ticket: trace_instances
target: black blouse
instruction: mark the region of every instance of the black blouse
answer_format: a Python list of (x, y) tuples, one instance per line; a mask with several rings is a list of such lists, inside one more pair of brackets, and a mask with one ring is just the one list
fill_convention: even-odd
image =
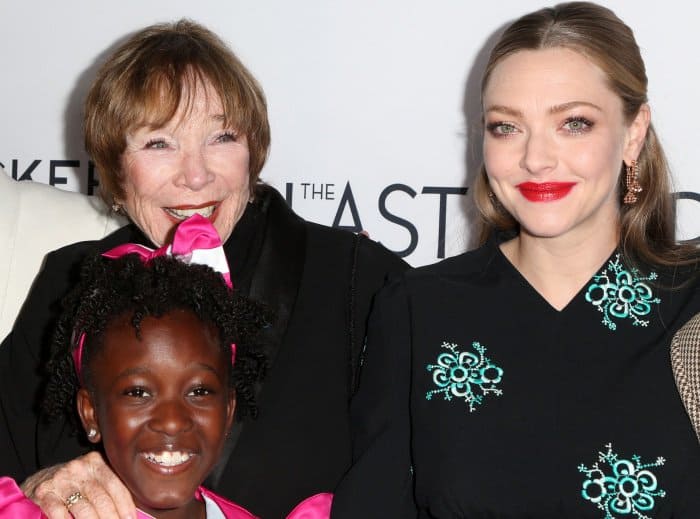
[(626, 266), (615, 252), (563, 310), (557, 311), (540, 296), (492, 243), (478, 250), (410, 273), (384, 290), (370, 323), (365, 365), (353, 409), (356, 428), (355, 464), (337, 492), (333, 517), (518, 518), (691, 518), (700, 517), (700, 448), (676, 388), (669, 358), (670, 339), (680, 326), (700, 310), (700, 294), (695, 282), (679, 287), (678, 273), (653, 271), (643, 273)]

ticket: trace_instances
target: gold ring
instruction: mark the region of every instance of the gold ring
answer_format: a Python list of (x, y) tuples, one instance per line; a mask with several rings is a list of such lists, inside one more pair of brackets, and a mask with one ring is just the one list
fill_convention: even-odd
[(68, 510), (74, 505), (78, 502), (83, 499), (85, 499), (83, 495), (78, 491), (77, 491), (73, 493), (65, 500), (65, 505)]

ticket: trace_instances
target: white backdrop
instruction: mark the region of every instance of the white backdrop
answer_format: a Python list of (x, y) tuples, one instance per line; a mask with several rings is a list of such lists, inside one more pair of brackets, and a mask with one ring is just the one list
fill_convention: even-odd
[[(269, 102), (273, 144), (262, 178), (280, 189), (300, 215), (320, 223), (362, 227), (393, 251), (401, 251), (414, 266), (461, 252), (470, 246), (469, 229), (470, 194), (467, 190), (479, 160), (479, 77), (486, 55), (498, 31), (519, 15), (545, 5), (541, 0), (507, 0), (479, 3), (462, 0), (341, 0), (260, 1), (166, 0), (103, 2), (73, 0), (26, 2), (0, 1), (0, 64), (3, 70), (0, 85), (0, 164), (14, 177), (55, 184), (62, 189), (90, 192), (92, 175), (80, 133), (81, 102), (97, 66), (123, 37), (147, 24), (189, 16), (221, 34), (261, 82)], [(700, 15), (700, 7), (683, 0), (647, 3), (627, 0), (608, 0), (604, 2), (634, 29), (647, 64), (653, 119), (668, 153), (676, 179), (676, 190), (685, 193), (678, 204), (681, 239), (700, 237), (700, 180), (696, 174), (699, 108), (700, 61), (694, 42)], [(354, 205), (342, 196), (351, 194)]]

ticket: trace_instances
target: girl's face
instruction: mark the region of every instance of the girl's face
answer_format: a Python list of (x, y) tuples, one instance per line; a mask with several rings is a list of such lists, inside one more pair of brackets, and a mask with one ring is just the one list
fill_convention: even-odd
[(92, 392), (82, 388), (78, 395), (78, 408), (85, 430), (96, 429), (98, 434), (92, 441), (102, 441), (109, 464), (130, 490), (138, 507), (147, 513), (184, 507), (187, 517), (196, 516), (194, 493), (217, 461), (233, 416), (235, 400), (228, 383), (231, 356), (221, 351), (217, 331), (188, 311), (174, 311), (160, 318), (146, 317), (141, 323), (141, 339), (137, 338), (129, 317), (123, 316), (113, 321), (104, 332), (102, 349), (90, 361)]
[(644, 104), (632, 122), (625, 120), (621, 98), (610, 88), (604, 71), (583, 55), (565, 48), (519, 51), (505, 58), (495, 67), (483, 93), (483, 105), (486, 131), (483, 146), (485, 166), (491, 188), (501, 204), (520, 224), (522, 233), (547, 238), (568, 235), (577, 240), (617, 228), (619, 206), (618, 179), (624, 163), (628, 164), (639, 155), (649, 121), (649, 108)]

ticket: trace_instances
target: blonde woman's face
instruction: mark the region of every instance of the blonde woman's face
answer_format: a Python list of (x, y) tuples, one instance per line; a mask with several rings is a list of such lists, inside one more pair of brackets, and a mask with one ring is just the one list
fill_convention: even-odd
[(483, 94), (485, 132), (483, 144), (484, 160), (491, 188), (502, 205), (520, 223), (521, 231), (539, 237), (568, 236), (577, 239), (617, 226), (619, 208), (617, 184), (624, 163), (637, 158), (648, 123), (648, 108), (644, 108), (630, 125), (625, 121), (621, 99), (609, 88), (604, 71), (580, 54), (564, 47), (532, 51), (520, 51), (505, 58), (494, 68)]

